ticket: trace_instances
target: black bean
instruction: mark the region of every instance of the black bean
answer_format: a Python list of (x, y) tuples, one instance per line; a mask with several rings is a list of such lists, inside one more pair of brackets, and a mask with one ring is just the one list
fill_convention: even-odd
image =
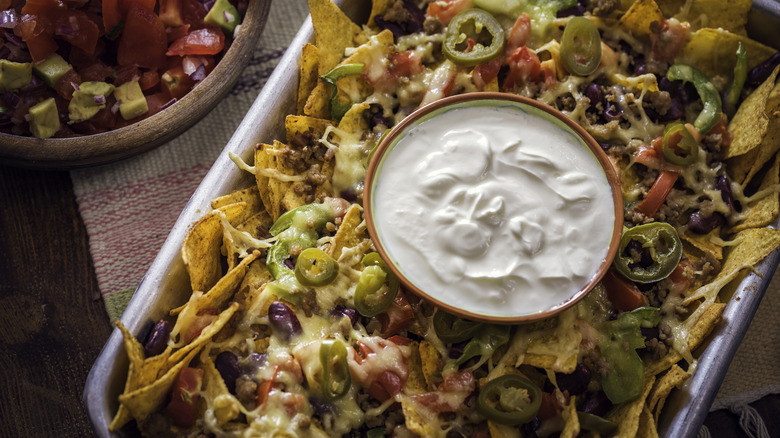
[(759, 64), (748, 72), (746, 84), (750, 86), (755, 87), (759, 85), (765, 81), (776, 67), (780, 64), (780, 52), (776, 52), (771, 57)]
[(337, 305), (334, 309), (330, 311), (330, 315), (334, 316), (338, 318), (348, 317), (352, 325), (354, 325), (358, 318), (358, 314), (356, 310), (351, 308), (348, 308), (342, 305)]
[(623, 110), (617, 102), (613, 102), (608, 104), (607, 108), (604, 114), (608, 120), (612, 120), (620, 118), (623, 114)]
[(258, 370), (268, 364), (267, 353), (251, 353), (247, 358), (246, 362), (242, 369), (243, 374), (246, 374), (250, 376), (254, 376)]
[(733, 211), (735, 207), (734, 204), (733, 194), (731, 190), (731, 186), (728, 177), (724, 176), (716, 177), (715, 188), (721, 192), (721, 198), (729, 207)]
[(170, 336), (171, 326), (169, 322), (164, 320), (161, 320), (155, 324), (149, 337), (144, 347), (144, 351), (147, 357), (155, 356), (163, 352), (167, 345)]
[(585, 392), (591, 379), (591, 371), (582, 363), (578, 363), (573, 373), (570, 374), (556, 373), (556, 380), (561, 391), (567, 391), (568, 389), (570, 395), (578, 395)]
[(233, 394), (235, 394), (236, 385), (236, 381), (241, 374), (241, 370), (237, 355), (230, 351), (224, 351), (219, 353), (215, 359), (215, 366), (219, 372), (229, 391)]
[(601, 88), (598, 84), (592, 83), (586, 88), (585, 93), (586, 97), (590, 100), (590, 108), (595, 110), (597, 104), (603, 101), (603, 94)]
[(701, 210), (698, 210), (691, 214), (688, 222), (687, 227), (691, 232), (698, 234), (706, 234), (713, 230), (724, 223), (725, 219), (721, 213), (715, 213), (709, 216), (705, 216)]
[(314, 411), (314, 415), (321, 417), (327, 414), (334, 414), (334, 410), (332, 406), (324, 401), (315, 396), (311, 395), (308, 399)]
[(302, 333), (302, 328), (298, 319), (294, 311), (285, 304), (277, 301), (270, 305), (268, 313), (271, 327), (276, 331), (280, 338), (288, 342), (293, 337)]
[(648, 340), (653, 339), (658, 339), (660, 335), (660, 331), (658, 327), (640, 327), (640, 331), (643, 337)]
[(634, 65), (633, 67), (634, 75), (642, 75), (647, 73), (647, 64), (644, 55), (639, 55), (634, 58)]
[(612, 408), (612, 404), (606, 395), (603, 391), (592, 392), (586, 393), (580, 411), (590, 414), (604, 417), (603, 416)]
[(587, 9), (581, 4), (579, 3), (575, 6), (564, 9), (558, 11), (556, 15), (559, 18), (571, 16), (583, 16)]
[(538, 417), (534, 417), (534, 419), (529, 422), (524, 424), (521, 426), (522, 434), (523, 438), (538, 438), (538, 434), (536, 433), (537, 429), (541, 426), (541, 421)]

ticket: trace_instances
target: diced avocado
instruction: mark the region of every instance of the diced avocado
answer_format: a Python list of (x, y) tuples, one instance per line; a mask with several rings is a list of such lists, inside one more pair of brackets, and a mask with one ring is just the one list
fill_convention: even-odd
[(78, 90), (74, 91), (73, 96), (68, 106), (69, 114), (69, 123), (75, 123), (84, 121), (89, 119), (106, 106), (105, 101), (106, 97), (113, 92), (114, 86), (104, 82), (90, 82), (81, 83)]
[(29, 123), (30, 129), (33, 135), (38, 138), (48, 138), (53, 136), (60, 128), (60, 122), (57, 108), (54, 97), (45, 100), (33, 106), (29, 110), (29, 114), (30, 118)]
[(129, 120), (139, 116), (147, 112), (148, 108), (147, 102), (138, 82), (139, 81), (129, 81), (117, 87), (114, 91), (114, 96), (119, 104), (119, 110), (121, 115), (125, 120)]
[(205, 23), (220, 27), (231, 36), (237, 27), (241, 22), (241, 17), (236, 8), (227, 0), (217, 0), (204, 18)]
[(6, 91), (20, 89), (30, 84), (32, 77), (32, 63), (20, 63), (9, 61), (4, 59), (0, 59), (0, 91)]
[(38, 76), (50, 87), (54, 88), (59, 79), (73, 67), (65, 61), (60, 55), (54, 53), (44, 61), (38, 64), (33, 64), (33, 69)]

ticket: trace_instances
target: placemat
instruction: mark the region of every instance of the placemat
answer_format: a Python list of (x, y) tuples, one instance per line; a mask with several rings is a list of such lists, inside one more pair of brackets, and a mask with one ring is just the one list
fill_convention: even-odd
[[(292, 39), (308, 15), (306, 0), (273, 1), (265, 31), (251, 62), (230, 94), (207, 116), (182, 135), (154, 150), (118, 163), (71, 172), (79, 209), (90, 238), (90, 248), (100, 289), (110, 320), (115, 321), (120, 317), (136, 286), (148, 269), (184, 206), (216, 158), (227, 143)], [(761, 419), (756, 419), (747, 404), (768, 394), (780, 392), (780, 355), (780, 325), (774, 317), (780, 310), (780, 276), (775, 276), (718, 393), (712, 409), (728, 408), (739, 414), (744, 422), (745, 432), (751, 436), (762, 436)]]

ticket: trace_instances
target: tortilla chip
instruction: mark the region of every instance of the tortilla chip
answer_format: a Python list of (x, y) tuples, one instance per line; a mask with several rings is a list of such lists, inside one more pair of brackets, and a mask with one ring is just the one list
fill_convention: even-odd
[(241, 213), (231, 220), (231, 224), (235, 225), (244, 221), (256, 213), (265, 210), (256, 185), (247, 189), (239, 190), (217, 198), (212, 201), (211, 205), (214, 210), (228, 205), (243, 202), (246, 204), (245, 208)]
[(296, 134), (305, 132), (311, 129), (316, 138), (321, 138), (325, 131), (332, 123), (329, 119), (304, 116), (297, 116), (289, 115), (285, 118), (286, 138), (286, 143), (291, 144)]
[(428, 389), (423, 369), (422, 360), (420, 353), (419, 344), (413, 341), (410, 345), (410, 354), (407, 360), (407, 364), (409, 371), (405, 389), (408, 390), (413, 394), (418, 394), (428, 392)]
[(160, 409), (177, 378), (181, 369), (188, 365), (197, 352), (196, 350), (191, 350), (184, 356), (160, 378), (152, 383), (128, 393), (124, 393), (119, 396), (119, 402), (126, 407), (137, 422), (141, 423), (153, 413)]
[[(199, 351), (201, 347), (223, 328), (238, 309), (238, 303), (232, 303), (229, 307), (220, 313), (216, 319), (203, 329), (197, 337), (171, 355), (168, 360), (169, 365), (177, 363), (191, 351)], [(172, 332), (172, 336), (181, 319), (179, 318)]]
[(319, 74), (323, 75), (339, 64), (347, 48), (353, 46), (355, 37), (362, 29), (356, 24), (333, 3), (329, 0), (308, 0), (315, 37), (317, 47), (323, 49), (318, 51), (319, 57), (318, 68)]
[(323, 81), (319, 81), (308, 97), (304, 106), (303, 114), (310, 117), (324, 119), (330, 119), (331, 117), (329, 105), (330, 95), (330, 85)]
[(403, 397), (401, 400), (402, 411), (405, 418), (405, 426), (411, 431), (422, 437), (435, 436), (440, 435), (441, 431), (437, 430), (435, 426), (436, 423), (429, 420), (437, 415), (431, 412), (425, 407), (417, 402), (411, 397)]
[(618, 424), (618, 430), (611, 436), (620, 437), (634, 437), (637, 433), (639, 428), (640, 418), (642, 411), (645, 406), (645, 401), (655, 381), (655, 376), (646, 376), (643, 392), (641, 396), (633, 401), (622, 404), (618, 406), (607, 414), (606, 419)]
[(359, 227), (363, 222), (360, 207), (355, 204), (352, 204), (345, 215), (339, 228), (332, 240), (331, 245), (326, 252), (332, 257), (338, 261), (344, 248), (350, 248), (358, 245), (361, 241), (365, 239), (366, 234), (365, 227)]
[[(128, 374), (123, 393), (128, 393), (139, 387), (138, 383), (144, 357), (143, 347), (140, 343), (125, 327), (120, 321), (117, 321), (117, 326), (120, 330), (123, 336), (124, 346), (129, 360)], [(132, 415), (124, 404), (120, 404), (119, 408), (109, 427), (109, 431), (117, 431), (132, 419)]]
[(564, 421), (564, 428), (560, 434), (560, 438), (574, 438), (578, 436), (580, 432), (580, 426), (579, 419), (577, 415), (576, 404), (576, 397), (572, 396), (570, 399), (568, 404), (564, 406), (562, 413)]
[(666, 17), (674, 17), (681, 21), (688, 21), (695, 30), (704, 27), (713, 28), (722, 28), (728, 31), (744, 35), (748, 12), (752, 4), (752, 0), (691, 0), (687, 1), (675, 0), (658, 0), (658, 5)]
[(383, 15), (393, 4), (395, 0), (372, 0), (372, 7), (369, 18), (367, 23), (369, 27), (375, 25), (374, 17)]
[(619, 25), (636, 37), (645, 37), (651, 34), (650, 26), (653, 21), (660, 22), (665, 18), (661, 10), (654, 0), (637, 0), (619, 20)]
[(579, 354), (579, 348), (582, 341), (582, 331), (572, 329), (576, 324), (576, 308), (570, 308), (559, 314), (557, 327), (554, 331), (542, 330), (536, 334), (532, 333), (528, 339), (532, 339), (528, 346), (522, 363), (540, 368), (552, 370), (567, 374), (572, 373), (576, 367)]
[[(260, 253), (256, 251), (243, 259), (236, 267), (232, 269), (224, 276), (206, 293), (197, 302), (198, 310), (216, 308), (220, 308), (234, 295), (247, 272), (250, 264), (259, 257)], [(185, 307), (192, 303), (188, 301), (189, 302), (177, 308), (170, 310), (170, 315), (174, 316), (183, 311)]]
[(318, 48), (310, 43), (305, 43), (302, 49), (299, 72), (300, 74), (296, 105), (296, 114), (303, 114), (306, 102), (309, 96), (317, 84), (319, 77), (318, 69), (319, 57)]
[(657, 421), (666, 399), (673, 389), (683, 384), (691, 375), (676, 364), (671, 367), (667, 373), (657, 379), (655, 384), (648, 397), (646, 407), (649, 412), (655, 411), (655, 415), (650, 414), (653, 426)]
[(222, 275), (221, 259), (222, 231), (221, 218), (223, 214), (229, 221), (233, 220), (241, 214), (246, 207), (246, 202), (240, 202), (227, 205), (211, 211), (192, 226), (186, 235), (181, 250), (181, 256), (190, 277), (191, 286), (193, 291), (205, 291), (210, 289), (219, 279)]
[[(763, 180), (759, 188), (759, 194), (763, 194), (759, 199), (754, 202), (748, 204), (748, 209), (747, 216), (729, 231), (736, 232), (751, 228), (757, 228), (766, 226), (774, 222), (780, 212), (780, 195), (773, 187), (780, 182), (780, 155), (776, 155), (774, 163)], [(780, 135), (780, 130), (779, 128), (776, 135)], [(780, 122), (776, 126), (780, 128)], [(771, 131), (769, 135), (773, 135)]]
[(747, 51), (749, 68), (751, 69), (771, 56), (776, 50), (745, 37), (721, 29), (703, 28), (692, 34), (678, 56), (677, 61), (690, 64), (695, 66), (711, 78), (718, 74), (724, 77), (731, 77), (735, 63), (735, 55), (739, 42), (742, 41)]
[[(726, 154), (726, 158), (732, 158), (746, 153), (761, 145), (769, 125), (769, 118), (766, 113), (766, 106), (769, 95), (775, 87), (775, 80), (780, 70), (780, 66), (773, 71), (768, 79), (749, 95), (741, 105), (728, 125), (728, 131), (735, 137)], [(753, 162), (750, 173), (745, 177), (743, 181), (749, 180), (751, 176), (767, 162), (777, 149), (764, 155), (762, 163), (760, 158)]]
[(424, 378), (427, 385), (427, 391), (433, 391), (436, 389), (441, 378), (441, 371), (443, 367), (443, 363), (441, 357), (435, 347), (430, 343), (424, 340), (419, 343), (418, 349), (421, 361), (421, 365)]
[(205, 395), (204, 399), (208, 404), (214, 415), (217, 421), (218, 426), (222, 427), (226, 423), (237, 418), (241, 412), (242, 405), (229, 391), (224, 381), (211, 358), (208, 354), (201, 354), (200, 359), (201, 367), (204, 371), (204, 375), (202, 391)]
[(639, 438), (658, 438), (658, 432), (656, 426), (657, 421), (653, 416), (651, 412), (646, 405), (644, 406), (640, 415), (639, 421), (639, 425), (636, 437)]
[(695, 248), (702, 252), (710, 255), (720, 261), (723, 257), (723, 248), (714, 238), (720, 237), (720, 228), (717, 228), (706, 235), (696, 234), (691, 232), (686, 229), (684, 231), (680, 236), (682, 240), (686, 241)]

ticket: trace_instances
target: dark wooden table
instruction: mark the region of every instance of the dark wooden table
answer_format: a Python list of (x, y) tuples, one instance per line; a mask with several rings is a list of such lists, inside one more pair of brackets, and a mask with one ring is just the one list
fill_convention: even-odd
[[(0, 437), (82, 437), (94, 435), (82, 403), (82, 392), (88, 372), (112, 330), (102, 302), (88, 246), (88, 235), (79, 214), (70, 177), (67, 172), (25, 170), (0, 166)], [(732, 437), (742, 435), (737, 416), (727, 411), (717, 411), (709, 415), (706, 422), (713, 437)], [(772, 395), (751, 404), (765, 420), (770, 436), (780, 436), (780, 396)]]

